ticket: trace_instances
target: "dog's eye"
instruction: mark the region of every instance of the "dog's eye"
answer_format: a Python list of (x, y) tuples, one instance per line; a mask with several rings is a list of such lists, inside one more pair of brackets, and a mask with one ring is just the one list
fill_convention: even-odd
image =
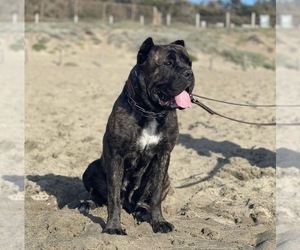
[(164, 64), (165, 66), (169, 66), (173, 64), (172, 63), (171, 61), (165, 61)]

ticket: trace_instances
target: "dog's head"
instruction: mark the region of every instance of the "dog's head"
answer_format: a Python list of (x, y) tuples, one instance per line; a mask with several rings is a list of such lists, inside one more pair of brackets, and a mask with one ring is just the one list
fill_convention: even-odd
[(137, 67), (139, 74), (138, 78), (143, 85), (146, 93), (152, 104), (163, 109), (186, 108), (191, 106), (190, 97), (194, 87), (194, 75), (192, 69), (192, 64), (188, 54), (185, 48), (184, 40), (178, 40), (170, 44), (164, 45), (154, 45), (152, 38), (147, 38), (141, 46), (137, 56)]

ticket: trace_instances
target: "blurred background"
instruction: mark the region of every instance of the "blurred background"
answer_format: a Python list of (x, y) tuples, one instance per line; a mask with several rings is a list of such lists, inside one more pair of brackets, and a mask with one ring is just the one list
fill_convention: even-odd
[[(76, 19), (74, 21), (91, 20), (100, 20), (107, 23), (112, 16), (114, 22), (128, 21), (141, 22), (142, 17), (145, 24), (167, 24), (181, 22), (192, 25), (195, 24), (195, 15), (200, 13), (200, 22), (198, 25), (206, 26), (224, 25), (235, 25), (239, 26), (244, 25), (268, 25), (274, 27), (276, 20), (275, 0), (216, 0), (212, 1), (204, 0), (125, 0), (55, 0), (51, 1), (41, 0), (26, 0), (24, 6), (24, 0), (13, 0), (11, 1), (2, 1), (0, 10), (6, 10), (0, 12), (0, 20), (10, 20), (13, 13), (19, 14), (19, 18), (25, 18), (25, 21), (32, 21), (36, 20), (38, 14), (40, 21), (63, 21)], [(288, 4), (289, 14), (293, 14), (294, 5), (299, 3), (295, 1)], [(299, 25), (299, 17), (297, 14), (294, 18), (295, 25)], [(226, 13), (230, 11), (230, 24), (226, 20)], [(266, 17), (260, 17), (260, 15), (267, 15), (269, 20), (265, 21)], [(276, 4), (281, 4), (278, 0)], [(171, 17), (171, 21), (167, 19)], [(25, 17), (24, 14), (24, 7), (25, 9)]]

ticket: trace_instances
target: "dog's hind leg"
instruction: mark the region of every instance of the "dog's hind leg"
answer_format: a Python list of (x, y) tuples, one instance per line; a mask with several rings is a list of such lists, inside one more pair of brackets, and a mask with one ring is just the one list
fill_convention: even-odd
[[(138, 202), (136, 207), (133, 213), (132, 213), (134, 218), (138, 223), (142, 222), (146, 222), (151, 223), (152, 218), (151, 215), (150, 211), (149, 194), (145, 194), (147, 195), (145, 197), (141, 197), (141, 200)], [(170, 189), (170, 180), (168, 174), (166, 174), (163, 182), (162, 201), (165, 199)], [(147, 200), (148, 202), (145, 201)]]
[(136, 220), (138, 224), (142, 222), (146, 222), (150, 223), (151, 222), (151, 218), (150, 209), (149, 205), (145, 203), (139, 203), (137, 207), (132, 214), (133, 214), (134, 219)]
[(78, 211), (82, 214), (86, 216), (87, 215), (88, 215), (90, 210), (95, 208), (99, 206), (98, 205), (94, 200), (90, 199), (85, 199), (85, 200), (80, 202), (80, 203), (77, 207)]
[(79, 212), (85, 215), (89, 213), (90, 209), (93, 209), (107, 203), (107, 192), (106, 177), (102, 170), (101, 162), (101, 158), (91, 163), (86, 170), (83, 175), (83, 182), (86, 189), (89, 193), (85, 200), (79, 204), (77, 208)]

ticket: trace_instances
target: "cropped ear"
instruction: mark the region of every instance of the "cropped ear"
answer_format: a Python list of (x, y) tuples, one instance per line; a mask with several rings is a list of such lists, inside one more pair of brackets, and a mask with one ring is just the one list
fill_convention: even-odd
[(179, 45), (183, 47), (185, 47), (185, 45), (184, 40), (178, 40), (173, 42), (170, 44), (175, 44)]
[(137, 64), (141, 64), (145, 62), (147, 59), (148, 55), (150, 51), (154, 45), (153, 41), (151, 37), (150, 37), (146, 39), (141, 46), (138, 53), (137, 58)]

